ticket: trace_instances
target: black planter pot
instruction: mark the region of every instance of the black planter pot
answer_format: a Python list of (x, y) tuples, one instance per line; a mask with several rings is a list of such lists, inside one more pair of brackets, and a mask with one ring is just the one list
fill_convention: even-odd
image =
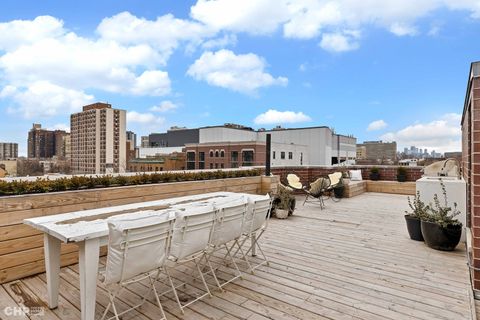
[(408, 215), (403, 216), (405, 217), (407, 228), (409, 235), (412, 240), (420, 241), (424, 241), (424, 239), (421, 230), (421, 220), (415, 217), (410, 216)]
[(435, 223), (425, 221), (421, 221), (421, 228), (422, 234), (426, 244), (431, 248), (438, 250), (447, 251), (453, 251), (458, 244), (460, 240), (462, 231), (462, 225), (454, 226), (449, 226), (446, 228), (444, 228), (439, 225)]
[(343, 198), (344, 194), (344, 187), (342, 186), (343, 187), (339, 187), (332, 189), (334, 190), (334, 194), (336, 198)]
[(292, 197), (289, 202), (289, 210), (288, 214), (290, 217), (293, 213), (295, 209), (296, 203), (296, 199), (293, 197)]
[(407, 180), (407, 176), (405, 175), (397, 175), (397, 181), (400, 182), (405, 182)]
[(369, 176), (370, 178), (370, 180), (377, 181), (380, 179), (380, 173), (375, 173), (371, 172)]

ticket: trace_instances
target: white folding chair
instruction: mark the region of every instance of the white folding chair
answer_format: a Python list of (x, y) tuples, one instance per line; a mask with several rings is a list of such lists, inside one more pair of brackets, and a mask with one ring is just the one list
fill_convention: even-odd
[[(236, 240), (230, 249), (231, 251), (236, 244), (237, 249), (232, 256), (235, 257), (239, 251), (240, 252), (243, 260), (246, 262), (250, 272), (253, 274), (255, 269), (265, 264), (269, 266), (269, 262), (258, 241), (259, 239), (265, 231), (268, 225), (268, 221), (270, 217), (272, 200), (268, 194), (264, 196), (248, 196), (248, 205), (243, 226), (243, 230), (242, 232), (244, 237), (242, 241)], [(259, 249), (264, 260), (253, 267), (248, 258), (248, 254), (252, 251), (252, 256), (256, 256), (256, 249)], [(246, 253), (243, 249), (243, 246), (248, 239), (251, 239), (251, 244)]]
[[(136, 216), (126, 216), (114, 217), (107, 220), (109, 229), (108, 251), (105, 271), (101, 273), (110, 301), (101, 319), (105, 318), (111, 308), (114, 314), (113, 318), (119, 320), (121, 315), (141, 306), (153, 290), (161, 315), (161, 319), (166, 319), (159, 297), (154, 284), (167, 260), (175, 216), (174, 212), (159, 212)], [(138, 304), (119, 313), (115, 305), (115, 301), (127, 286), (146, 279), (150, 280), (147, 293), (143, 296), (142, 301)]]
[[(200, 266), (200, 262), (204, 256), (211, 240), (211, 236), (215, 215), (215, 210), (211, 204), (196, 205), (194, 204), (188, 206), (176, 207), (176, 219), (173, 231), (170, 252), (169, 262), (165, 269), (171, 289), (161, 294), (162, 295), (172, 291), (183, 315), (184, 308), (208, 295), (212, 296)], [(193, 262), (198, 272), (204, 286), (206, 292), (185, 304), (182, 304), (178, 295), (177, 288), (184, 285), (184, 283), (175, 286), (169, 270), (174, 268), (178, 265), (187, 263), (188, 262)]]
[[(210, 250), (205, 257), (208, 264), (213, 273), (213, 276), (220, 290), (223, 290), (223, 286), (242, 276), (242, 274), (229, 250), (227, 244), (233, 241), (238, 241), (242, 235), (243, 231), (243, 226), (245, 215), (247, 211), (247, 198), (242, 196), (240, 198), (223, 202), (214, 202), (213, 205), (216, 210), (216, 215), (210, 245)], [(219, 282), (214, 269), (209, 258), (215, 252), (222, 248), (226, 248), (226, 253), (225, 258), (229, 258), (232, 262), (236, 271), (237, 275), (221, 284)]]

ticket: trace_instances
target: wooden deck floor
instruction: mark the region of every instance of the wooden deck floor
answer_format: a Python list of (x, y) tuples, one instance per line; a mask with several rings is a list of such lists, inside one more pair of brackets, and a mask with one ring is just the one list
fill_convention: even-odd
[[(214, 291), (214, 297), (192, 304), (183, 317), (171, 297), (161, 298), (169, 319), (369, 319), (472, 319), (470, 307), (469, 286), (464, 246), (460, 245), (455, 252), (441, 252), (429, 249), (422, 243), (409, 240), (403, 220), (403, 212), (406, 208), (406, 196), (368, 193), (336, 203), (327, 201), (327, 209), (322, 211), (315, 204), (299, 205), (295, 215), (287, 220), (272, 220), (261, 242), (264, 250), (271, 260), (271, 266), (258, 268), (256, 273), (226, 286), (226, 292)], [(33, 306), (45, 306), (46, 296), (45, 274), (0, 285), (0, 319), (28, 319), (28, 317), (8, 316), (4, 308), (20, 305)], [(32, 315), (30, 319), (80, 319), (78, 265), (61, 269), (61, 288), (60, 307), (54, 310), (45, 309), (44, 315)], [(151, 300), (140, 309), (126, 315), (122, 319), (159, 319), (158, 310)], [(135, 292), (142, 292), (147, 288), (140, 284), (133, 287), (122, 299), (120, 308), (136, 303), (141, 298)], [(97, 315), (101, 314), (107, 303), (107, 296), (102, 288), (98, 286), (97, 299)], [(182, 298), (187, 299), (196, 293), (198, 288), (187, 286)], [(188, 269), (180, 269), (174, 276), (180, 279), (190, 279)], [(222, 267), (221, 277), (227, 277), (233, 270)], [(199, 282), (191, 282), (197, 287)]]

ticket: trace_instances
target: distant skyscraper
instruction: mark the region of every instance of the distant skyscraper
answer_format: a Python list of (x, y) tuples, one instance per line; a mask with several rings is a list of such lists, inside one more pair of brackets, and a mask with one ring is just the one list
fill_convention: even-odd
[(126, 140), (129, 141), (130, 141), (130, 146), (131, 150), (134, 150), (137, 146), (137, 136), (134, 132), (130, 131), (126, 131)]
[(82, 107), (83, 111), (71, 115), (71, 160), (73, 173), (108, 173), (125, 172), (126, 166), (126, 110), (112, 109), (110, 104), (102, 103), (96, 103)]
[(14, 159), (18, 158), (18, 144), (16, 143), (6, 143), (0, 142), (0, 160)]
[(142, 148), (146, 148), (149, 147), (149, 136), (141, 136), (141, 146)]

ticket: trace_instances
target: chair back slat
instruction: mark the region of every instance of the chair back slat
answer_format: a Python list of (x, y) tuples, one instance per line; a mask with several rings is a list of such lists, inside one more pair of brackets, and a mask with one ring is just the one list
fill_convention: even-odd
[(107, 220), (109, 231), (108, 250), (105, 275), (105, 282), (107, 285), (112, 284), (119, 284), (138, 275), (157, 269), (163, 266), (168, 256), (168, 252), (175, 218), (175, 213), (171, 212), (161, 212), (144, 216), (136, 217), (135, 216), (116, 218), (114, 217)]

